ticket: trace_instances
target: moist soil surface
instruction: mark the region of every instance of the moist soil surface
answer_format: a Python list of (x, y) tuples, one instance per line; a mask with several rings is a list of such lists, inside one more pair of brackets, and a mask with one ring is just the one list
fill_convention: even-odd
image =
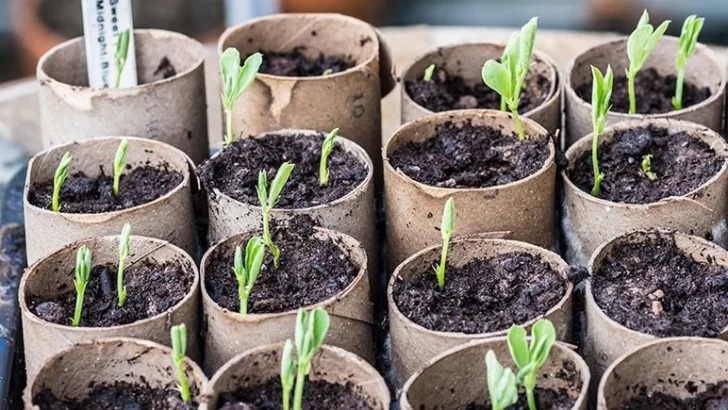
[(285, 187), (279, 197), (277, 208), (305, 208), (329, 203), (345, 196), (357, 188), (366, 178), (369, 171), (368, 166), (358, 159), (355, 155), (344, 150), (340, 144), (336, 144), (328, 160), (329, 174), (329, 185), (321, 186), (319, 182), (319, 168), (321, 153), (321, 147), (326, 135), (322, 133), (317, 135), (270, 135), (259, 138), (242, 138), (225, 148), (218, 156), (203, 163), (199, 169), (200, 177), (210, 193), (214, 187), (233, 198), (249, 205), (260, 205), (256, 189), (260, 170), (267, 170), (269, 184), (274, 179), (279, 166), (286, 161), (293, 163), (295, 167)]
[[(123, 210), (151, 202), (163, 196), (181, 184), (183, 180), (182, 174), (171, 169), (166, 165), (155, 167), (148, 165), (133, 168), (127, 164), (127, 172), (121, 176), (118, 196), (113, 194), (113, 174), (107, 175), (102, 166), (100, 177), (91, 177), (82, 172), (78, 172), (68, 177), (62, 186), (60, 196), (60, 211), (67, 213), (93, 214)], [(28, 194), (28, 200), (32, 205), (49, 210), (51, 209), (53, 190), (53, 181), (34, 182)]]
[(715, 337), (728, 326), (728, 268), (714, 263), (697, 262), (678, 248), (671, 234), (651, 235), (636, 243), (616, 244), (609, 256), (605, 259), (592, 279), (593, 294), (597, 304), (609, 317), (630, 329), (660, 337), (685, 336)]
[[(116, 285), (117, 273), (117, 265), (97, 265), (93, 267), (86, 290), (80, 325), (84, 327), (108, 327), (122, 325), (153, 317), (167, 311), (181, 301), (190, 290), (194, 280), (193, 275), (178, 262), (174, 261), (159, 263), (143, 260), (126, 268), (124, 272), (124, 280), (127, 291), (127, 298), (124, 307), (119, 308)], [(60, 295), (53, 299), (48, 299), (35, 295), (30, 295), (27, 300), (30, 310), (43, 320), (62, 325), (71, 325), (75, 309), (76, 291), (72, 284), (59, 289)], [(68, 272), (69, 277), (73, 277), (74, 272)]]
[(719, 383), (707, 385), (707, 389), (705, 392), (695, 395), (697, 387), (694, 383), (687, 383), (686, 388), (695, 396), (685, 399), (683, 399), (671, 396), (658, 392), (650, 394), (644, 386), (640, 387), (640, 390), (636, 396), (632, 398), (622, 407), (616, 410), (719, 410), (728, 409), (728, 381), (723, 381)]
[(340, 56), (319, 54), (317, 58), (308, 58), (304, 53), (305, 47), (297, 47), (289, 52), (278, 52), (259, 50), (263, 55), (263, 62), (260, 68), (259, 72), (265, 74), (288, 77), (304, 77), (321, 76), (327, 74), (333, 74), (345, 71), (356, 65), (351, 56)]
[[(406, 81), (405, 85), (408, 95), (418, 104), (434, 112), (439, 112), (460, 109), (501, 109), (501, 98), (499, 94), (480, 81), (473, 86), (468, 85), (461, 76), (451, 75), (443, 68), (436, 68), (431, 81), (425, 81), (421, 74), (417, 79)], [(548, 98), (551, 87), (551, 83), (547, 77), (541, 74), (531, 73), (525, 78), (525, 85), (521, 92), (518, 112), (522, 114), (537, 108)]]
[(33, 402), (42, 410), (91, 410), (108, 409), (131, 410), (193, 410), (198, 408), (197, 403), (187, 403), (183, 402), (178, 392), (172, 388), (167, 389), (153, 388), (140, 384), (133, 384), (126, 382), (116, 382), (112, 384), (101, 384), (92, 389), (88, 397), (81, 400), (60, 400), (48, 389), (44, 389), (34, 397)]
[[(677, 82), (675, 75), (662, 76), (653, 68), (647, 68), (640, 71), (635, 80), (635, 91), (636, 113), (641, 114), (655, 114), (671, 112), (675, 110), (671, 101), (674, 96)], [(614, 77), (614, 85), (611, 100), (611, 111), (623, 113), (629, 113), (629, 100), (627, 76), (622, 75)], [(686, 81), (683, 87), (683, 108), (687, 108), (708, 99), (712, 94), (709, 87), (700, 87)], [(591, 102), (592, 92), (592, 81), (591, 80), (576, 87), (575, 91), (580, 98), (587, 102)]]
[[(668, 129), (650, 126), (626, 130), (614, 136), (613, 140), (600, 144), (598, 151), (598, 165), (605, 176), (601, 184), (599, 198), (614, 202), (643, 204), (656, 202), (671, 196), (682, 196), (698, 188), (718, 173), (724, 162), (708, 144), (684, 132), (671, 133)], [(590, 149), (577, 158), (573, 167), (568, 170), (569, 179), (583, 191), (591, 193), (593, 182), (592, 158)], [(654, 173), (655, 179), (650, 179), (643, 170), (642, 163), (645, 155), (652, 155), (650, 171)]]
[(526, 178), (542, 168), (550, 152), (547, 138), (528, 138), (522, 141), (515, 135), (505, 135), (499, 130), (486, 126), (475, 126), (468, 120), (460, 126), (448, 121), (436, 129), (436, 135), (422, 142), (410, 141), (397, 148), (390, 156), (391, 165), (413, 179), (426, 185), (447, 188), (483, 188), (503, 185)]
[[(526, 253), (512, 252), (485, 259), (475, 259), (460, 267), (447, 266), (445, 290), (439, 290), (436, 275), (430, 268), (407, 281), (398, 278), (393, 287), (393, 298), (399, 310), (412, 321), (430, 330), (479, 334), (506, 330), (514, 323), (521, 324), (544, 314), (558, 303), (566, 293), (568, 282), (539, 257)], [(439, 262), (433, 261), (433, 267)]]
[[(571, 410), (576, 401), (574, 398), (570, 397), (565, 389), (561, 391), (556, 391), (549, 389), (544, 389), (536, 387), (535, 392), (537, 409), (542, 410)], [(508, 407), (504, 410), (529, 410), (526, 393), (520, 392), (518, 402), (514, 405)], [(491, 405), (488, 401), (485, 405), (480, 405), (473, 403), (466, 406), (464, 410), (491, 410)]]
[[(315, 381), (308, 380), (304, 386), (302, 410), (370, 410), (371, 408), (357, 391), (357, 386), (336, 384), (319, 380)], [(280, 380), (275, 378), (260, 386), (240, 388), (234, 392), (222, 393), (218, 401), (218, 410), (282, 410), (282, 390)]]

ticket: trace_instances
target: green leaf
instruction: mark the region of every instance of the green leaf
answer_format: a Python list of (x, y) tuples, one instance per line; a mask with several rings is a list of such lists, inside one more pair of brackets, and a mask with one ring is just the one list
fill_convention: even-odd
[(71, 152), (66, 152), (63, 156), (55, 172), (54, 179), (54, 184), (51, 208), (53, 212), (58, 212), (60, 209), (60, 194), (62, 186), (66, 179), (68, 174), (68, 166), (70, 165), (72, 158)]
[(639, 21), (638, 22), (637, 27), (638, 27), (649, 24), (650, 20), (649, 15), (647, 10), (644, 10)]
[(530, 68), (530, 63), (535, 41), (538, 19), (537, 17), (533, 17), (521, 29), (519, 38), (520, 42), (519, 52), (518, 83), (514, 89), (520, 91), (520, 87), (526, 76)]
[(84, 285), (88, 282), (90, 275), (91, 268), (92, 254), (86, 245), (81, 246), (77, 252), (77, 257), (75, 273), (76, 282)]
[(238, 282), (239, 286), (245, 286), (245, 282), (246, 276), (244, 269), (242, 248), (240, 246), (236, 246), (234, 257), (233, 271)]
[(511, 101), (513, 97), (511, 86), (511, 74), (502, 64), (497, 62), (494, 60), (488, 60), (482, 68), (482, 79), (487, 86), (494, 90), (506, 99), (506, 101)]
[(640, 70), (647, 57), (644, 53), (653, 31), (652, 25), (642, 25), (637, 27), (629, 37), (627, 45), (627, 51), (630, 64), (628, 71), (631, 77)]
[(240, 52), (236, 49), (231, 47), (226, 49), (225, 49), (220, 59), (220, 68), (223, 85), (223, 100), (230, 103), (234, 100), (232, 97), (235, 91), (237, 81), (241, 70), (240, 59)]
[(328, 331), (330, 323), (330, 318), (328, 313), (322, 308), (317, 308), (312, 311), (311, 317), (313, 322), (313, 327), (312, 344), (311, 349), (314, 351), (318, 349), (322, 344), (325, 337)]
[(277, 203), (278, 197), (289, 178), (295, 166), (288, 162), (284, 162), (279, 168), (274, 179), (271, 183), (270, 190), (270, 195), (268, 201), (268, 206), (272, 209)]
[(254, 81), (263, 62), (263, 57), (261, 53), (256, 52), (246, 58), (245, 62), (242, 68), (238, 73), (235, 90), (233, 97), (234, 100), (237, 100), (250, 86)]
[(671, 22), (670, 20), (666, 20), (657, 27), (651, 35), (648, 42), (645, 50), (645, 54), (643, 64), (647, 59), (647, 58), (652, 52), (657, 45), (659, 41), (666, 31), (669, 26)]
[(308, 314), (304, 309), (299, 309), (296, 319), (295, 336), (295, 344), (296, 348), (299, 353), (299, 357), (304, 351), (304, 343), (306, 334), (306, 330), (308, 319)]
[(296, 370), (296, 362), (293, 355), (294, 346), (292, 341), (289, 338), (285, 343), (281, 358), (281, 383), (284, 390), (290, 391), (293, 386)]
[(486, 355), (485, 362), (486, 360), (487, 375), (486, 379), (489, 392), (490, 392), (491, 396), (494, 396), (493, 392), (495, 392), (499, 381), (504, 373), (504, 369), (498, 361), (493, 351), (489, 350)]
[(171, 340), (174, 358), (175, 362), (179, 362), (183, 360), (186, 353), (187, 342), (186, 333), (186, 324), (180, 324), (172, 327), (171, 332)]
[(679, 40), (679, 51), (676, 57), (676, 63), (679, 69), (683, 67), (689, 56), (690, 56), (694, 53), (699, 35), (704, 25), (704, 18), (699, 18), (695, 15), (689, 15), (684, 22)]
[(246, 287), (246, 291), (250, 292), (260, 272), (265, 256), (265, 246), (264, 241), (258, 236), (250, 238), (246, 247), (246, 272), (247, 276)]
[(552, 347), (556, 340), (556, 332), (554, 326), (550, 320), (540, 319), (532, 328), (532, 337), (530, 349), (530, 361), (535, 364), (536, 368), (535, 370), (539, 369), (543, 366), (547, 359)]
[(456, 212), (454, 199), (451, 196), (447, 201), (444, 208), (443, 215), (441, 223), (441, 234), (444, 241), (449, 241), (453, 233), (455, 222)]
[(485, 362), (486, 360), (487, 373), (486, 382), (492, 406), (492, 408), (502, 410), (516, 403), (518, 399), (518, 388), (517, 381), (515, 376), (510, 368), (503, 368), (497, 359), (493, 351), (489, 350), (486, 355)]
[(431, 64), (425, 69), (423, 79), (425, 81), (431, 81), (435, 70), (436, 66), (435, 64)]
[(319, 165), (319, 181), (320, 185), (328, 185), (329, 180), (328, 159), (332, 152), (335, 146), (335, 141), (338, 135), (339, 129), (340, 128), (336, 128), (330, 132), (325, 139), (322, 145), (320, 162)]
[(513, 325), (508, 332), (507, 338), (509, 350), (515, 364), (521, 369), (525, 368), (529, 363), (529, 351), (526, 330), (520, 326)]
[(267, 174), (266, 170), (261, 170), (259, 173), (257, 189), (257, 193), (261, 208), (268, 209), (268, 200), (267, 185), (268, 187), (267, 178)]

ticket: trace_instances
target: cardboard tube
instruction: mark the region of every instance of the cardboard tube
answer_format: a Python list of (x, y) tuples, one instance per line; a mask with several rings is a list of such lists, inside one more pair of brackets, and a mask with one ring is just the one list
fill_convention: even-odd
[[(74, 271), (76, 264), (76, 254), (79, 247), (86, 245), (92, 253), (94, 265), (114, 264), (118, 263), (119, 253), (119, 235), (87, 239), (72, 243), (41, 259), (28, 268), (21, 282), (19, 290), (19, 299), (21, 311), (26, 368), (29, 377), (39, 370), (45, 361), (70, 345), (107, 337), (124, 337), (141, 338), (170, 346), (170, 329), (173, 324), (185, 323), (187, 328), (187, 355), (193, 358), (199, 357), (199, 349), (197, 340), (199, 333), (199, 274), (193, 259), (181, 249), (162, 240), (131, 235), (129, 265), (145, 260), (161, 263), (167, 261), (178, 261), (194, 279), (190, 289), (185, 297), (166, 312), (155, 316), (128, 324), (110, 327), (74, 327), (47, 322), (34, 314), (28, 307), (27, 298), (32, 295), (50, 299), (66, 291), (74, 289)], [(82, 360), (83, 364), (88, 365), (88, 360)]]
[[(508, 328), (484, 334), (470, 334), (455, 332), (444, 332), (430, 330), (412, 321), (401, 312), (394, 301), (393, 292), (394, 283), (400, 280), (408, 281), (424, 272), (432, 271), (432, 261), (439, 259), (442, 249), (439, 245), (422, 250), (398, 266), (391, 277), (387, 291), (387, 300), (389, 308), (389, 325), (391, 337), (393, 370), (396, 385), (400, 386), (417, 370), (434, 357), (447, 350), (474, 340), (491, 338), (506, 335)], [(568, 266), (557, 254), (533, 245), (517, 241), (498, 239), (487, 239), (479, 237), (455, 238), (451, 243), (448, 255), (449, 265), (459, 267), (477, 258), (489, 258), (512, 252), (528, 253), (539, 257), (567, 282), (565, 294), (557, 304), (549, 309), (545, 315), (520, 324), (530, 328), (538, 319), (545, 318), (551, 320), (556, 328), (558, 340), (570, 341), (572, 333), (572, 300), (573, 284), (567, 281), (567, 272)]]
[(30, 187), (37, 182), (53, 181), (55, 170), (65, 152), (71, 152), (73, 159), (68, 169), (68, 175), (81, 171), (90, 176), (98, 176), (102, 165), (108, 176), (113, 170), (113, 162), (121, 137), (103, 137), (57, 146), (36, 155), (30, 160), (24, 194), (24, 209), (28, 262), (32, 264), (42, 256), (76, 240), (106, 235), (118, 235), (125, 223), (130, 223), (136, 234), (167, 240), (194, 256), (196, 249), (196, 234), (192, 201), (192, 185), (197, 186), (197, 180), (190, 170), (190, 160), (180, 151), (166, 144), (146, 139), (129, 138), (126, 162), (134, 167), (149, 164), (153, 166), (166, 164), (170, 169), (182, 173), (183, 181), (170, 192), (149, 203), (118, 211), (93, 214), (77, 214), (53, 211), (32, 205), (28, 200)]

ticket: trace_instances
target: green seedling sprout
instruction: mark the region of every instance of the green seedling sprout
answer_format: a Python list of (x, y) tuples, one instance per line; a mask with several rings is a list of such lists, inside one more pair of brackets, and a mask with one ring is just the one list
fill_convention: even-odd
[(441, 290), (444, 289), (445, 283), (445, 272), (447, 261), (447, 256), (451, 238), (453, 233), (456, 213), (454, 200), (451, 196), (447, 201), (444, 208), (441, 224), (441, 234), (443, 242), (442, 247), (442, 251), (440, 263), (435, 268), (438, 285)]
[(77, 328), (80, 324), (86, 288), (90, 277), (92, 257), (91, 251), (85, 246), (83, 246), (78, 250), (77, 255), (74, 284), (77, 293), (75, 307), (74, 316), (72, 320), (72, 326)]
[(270, 192), (268, 191), (267, 174), (265, 170), (260, 170), (258, 182), (257, 192), (262, 211), (264, 235), (263, 239), (266, 245), (269, 249), (274, 259), (274, 268), (278, 269), (280, 254), (280, 250), (273, 241), (270, 229), (270, 213), (277, 203), (279, 195), (287, 182), (294, 168), (293, 164), (285, 161), (279, 168), (275, 177), (270, 186)]
[(322, 76), (324, 76), (329, 75), (333, 73), (333, 69), (329, 69), (331, 68), (327, 69), (322, 72)]
[(675, 96), (672, 99), (672, 106), (677, 110), (684, 108), (682, 104), (685, 66), (689, 57), (694, 53), (699, 35), (704, 25), (704, 18), (699, 18), (695, 15), (689, 15), (684, 22), (679, 40), (679, 49), (676, 57), (677, 79)]
[(516, 377), (510, 368), (504, 368), (498, 361), (494, 352), (490, 349), (486, 355), (485, 359), (487, 371), (487, 386), (490, 397), (491, 405), (492, 410), (503, 410), (517, 403), (518, 399), (518, 383)]
[(124, 138), (120, 143), (117, 149), (113, 166), (113, 194), (117, 197), (119, 193), (120, 179), (125, 165), (125, 161), (128, 148), (128, 139)]
[(656, 46), (670, 24), (669, 20), (664, 21), (656, 30), (649, 22), (649, 13), (645, 10), (639, 21), (637, 26), (628, 39), (627, 47), (627, 51), (630, 64), (626, 72), (628, 83), (629, 105), (629, 114), (636, 114), (636, 104), (634, 83), (636, 76)]
[(118, 304), (119, 308), (125, 305), (127, 294), (126, 286), (124, 284), (124, 275), (125, 265), (130, 252), (130, 239), (131, 229), (130, 224), (126, 223), (123, 227), (120, 238), (119, 257), (119, 262), (117, 274), (117, 284)]
[(648, 155), (643, 156), (641, 163), (641, 167), (646, 177), (651, 180), (655, 180), (658, 178), (657, 177), (656, 173), (652, 171), (651, 167), (652, 163), (652, 157), (654, 157), (650, 154), (646, 154)]
[(226, 134), (224, 137), (224, 145), (228, 145), (232, 143), (234, 139), (232, 124), (232, 112), (235, 101), (248, 89), (255, 79), (263, 60), (262, 53), (255, 53), (247, 57), (242, 68), (240, 62), (241, 60), (239, 51), (234, 48), (227, 48), (223, 53), (220, 60), (220, 67), (223, 85), (222, 100), (223, 107), (226, 119)]
[(117, 71), (116, 73), (115, 88), (119, 88), (120, 86), (122, 74), (127, 60), (131, 33), (131, 29), (127, 29), (118, 34), (116, 51), (115, 58), (115, 63)]
[(290, 410), (290, 394), (293, 389), (295, 381), (297, 368), (297, 363), (294, 357), (294, 344), (289, 338), (285, 343), (281, 360), (281, 374), (280, 374), (282, 389), (283, 410)]
[(602, 75), (601, 71), (592, 65), (592, 74), (593, 78), (592, 87), (592, 124), (593, 128), (592, 143), (592, 156), (594, 179), (594, 185), (591, 192), (592, 196), (598, 197), (600, 190), (600, 186), (605, 174), (600, 172), (598, 162), (598, 147), (599, 137), (605, 128), (610, 107), (610, 102), (613, 86), (613, 73), (610, 65), (607, 69), (606, 75)]
[(502, 57), (500, 62), (493, 60), (487, 60), (482, 69), (482, 78), (485, 84), (499, 94), (513, 115), (515, 127), (520, 140), (525, 140), (525, 133), (518, 112), (520, 101), (520, 92), (526, 76), (529, 70), (537, 26), (537, 18), (534, 17), (516, 33), (512, 35)]
[(70, 152), (66, 152), (62, 158), (55, 172), (54, 179), (54, 185), (52, 199), (52, 203), (51, 208), (53, 212), (59, 212), (60, 208), (60, 194), (62, 186), (66, 179), (68, 174), (68, 167), (72, 159), (72, 156)]
[(185, 370), (185, 358), (187, 342), (185, 323), (172, 327), (171, 332), (172, 354), (172, 358), (176, 371), (178, 379), (178, 386), (182, 400), (186, 403), (191, 402), (191, 394), (190, 387)]
[(336, 128), (330, 132), (325, 139), (322, 145), (321, 157), (319, 167), (319, 182), (322, 187), (328, 185), (329, 181), (328, 159), (333, 151), (335, 145), (335, 141), (338, 135), (339, 129), (340, 128)]
[(424, 73), (423, 78), (424, 81), (431, 81), (435, 70), (436, 66), (435, 64), (431, 64), (425, 69)]
[(248, 314), (248, 301), (254, 285), (262, 266), (265, 254), (265, 245), (262, 239), (258, 237), (252, 237), (247, 242), (245, 254), (245, 258), (243, 260), (243, 253), (240, 246), (236, 247), (233, 270), (238, 284), (238, 290), (240, 305), (240, 314)]
[(512, 326), (509, 330), (507, 338), (509, 349), (513, 360), (520, 370), (516, 379), (521, 380), (526, 391), (528, 404), (530, 410), (537, 410), (535, 396), (535, 390), (538, 370), (545, 364), (556, 338), (556, 333), (553, 325), (549, 320), (541, 319), (532, 326), (530, 346), (528, 343), (526, 329), (520, 326)]

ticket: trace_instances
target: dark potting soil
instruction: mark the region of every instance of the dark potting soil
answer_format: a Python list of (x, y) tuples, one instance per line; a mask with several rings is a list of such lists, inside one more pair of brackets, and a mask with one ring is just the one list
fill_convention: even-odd
[[(454, 267), (448, 264), (446, 270), (446, 284), (443, 291), (438, 287), (435, 273), (430, 268), (407, 281), (400, 279), (394, 283), (393, 298), (399, 310), (412, 321), (430, 330), (474, 334), (488, 333), (508, 329), (512, 324), (524, 323), (544, 314), (558, 303), (566, 293), (567, 281), (539, 257), (526, 253), (512, 252), (485, 259), (475, 259), (460, 267)], [(432, 261), (434, 266), (439, 261)]]
[[(501, 109), (501, 99), (500, 95), (483, 83), (479, 82), (473, 86), (467, 85), (461, 76), (451, 75), (443, 68), (436, 68), (431, 81), (425, 81), (421, 75), (416, 79), (404, 82), (408, 94), (415, 102), (431, 111), (438, 112), (459, 109)], [(551, 84), (548, 78), (541, 74), (528, 74), (525, 80), (525, 85), (521, 92), (518, 112), (522, 114), (537, 108), (548, 98)]]
[(321, 186), (319, 182), (319, 166), (321, 154), (321, 147), (326, 135), (322, 133), (316, 135), (280, 135), (274, 134), (259, 138), (240, 138), (226, 148), (216, 157), (206, 161), (199, 168), (199, 174), (209, 193), (212, 188), (216, 188), (233, 198), (247, 204), (258, 205), (257, 186), (259, 170), (267, 170), (269, 183), (273, 180), (280, 165), (287, 160), (295, 165), (293, 172), (279, 197), (277, 208), (303, 208), (329, 203), (345, 196), (357, 188), (367, 177), (368, 167), (353, 154), (344, 150), (340, 144), (336, 144), (328, 162), (330, 178), (327, 186)]
[(719, 410), (728, 409), (728, 381), (723, 381), (719, 383), (707, 385), (707, 390), (699, 394), (695, 395), (697, 388), (696, 383), (689, 383), (684, 387), (694, 396), (689, 398), (683, 399), (667, 395), (661, 392), (649, 393), (646, 387), (640, 385), (638, 394), (630, 399), (626, 404), (617, 410)]
[(156, 76), (161, 75), (163, 79), (171, 78), (177, 74), (176, 70), (175, 68), (167, 57), (163, 57), (158, 67), (153, 74)]
[(596, 303), (609, 317), (630, 329), (660, 337), (685, 336), (715, 337), (728, 326), (728, 267), (717, 265), (712, 259), (709, 264), (696, 261), (677, 247), (673, 236), (665, 234), (659, 236), (651, 235), (638, 243), (628, 243), (616, 245), (604, 261), (592, 279), (593, 292)]
[[(605, 175), (601, 185), (599, 198), (615, 202), (642, 204), (656, 202), (668, 197), (685, 195), (701, 186), (719, 172), (724, 162), (708, 144), (684, 132), (672, 133), (666, 128), (650, 126), (630, 129), (615, 135), (612, 141), (600, 144), (598, 151), (598, 161), (600, 169)], [(568, 168), (569, 179), (582, 190), (590, 193), (593, 185), (592, 157), (590, 149), (577, 158), (573, 168)], [(651, 171), (656, 174), (656, 179), (652, 180), (648, 178), (641, 166), (644, 156), (652, 154)]]
[(297, 47), (289, 52), (279, 52), (259, 50), (263, 55), (263, 62), (260, 68), (259, 73), (289, 77), (305, 77), (320, 76), (325, 74), (333, 74), (345, 71), (356, 65), (351, 56), (340, 56), (319, 54), (318, 58), (310, 58), (304, 55), (304, 47)]
[(528, 177), (542, 168), (550, 152), (547, 138), (528, 138), (522, 141), (515, 135), (505, 135), (499, 130), (486, 126), (475, 126), (469, 121), (459, 126), (449, 121), (437, 128), (436, 135), (422, 142), (409, 141), (398, 148), (390, 156), (391, 165), (416, 181), (427, 185), (448, 188), (484, 188), (507, 184)]
[[(97, 265), (93, 267), (85, 294), (81, 320), (81, 327), (109, 327), (127, 324), (159, 315), (173, 307), (187, 295), (195, 278), (179, 262), (171, 261), (160, 263), (145, 260), (125, 268), (124, 279), (127, 290), (127, 299), (124, 307), (119, 308), (116, 287), (117, 265)], [(43, 320), (62, 325), (70, 325), (74, 314), (76, 298), (76, 290), (72, 284), (59, 289), (60, 295), (50, 300), (36, 295), (29, 295), (27, 302), (31, 311)], [(68, 272), (69, 277), (73, 277), (74, 272)]]
[[(107, 176), (102, 165), (100, 177), (91, 177), (82, 172), (78, 172), (68, 177), (61, 188), (60, 201), (60, 211), (67, 213), (78, 213), (91, 214), (117, 211), (130, 208), (151, 202), (163, 196), (182, 183), (183, 177), (181, 173), (170, 169), (168, 165), (157, 167), (147, 165), (134, 168), (127, 164), (126, 169), (132, 171), (125, 173), (121, 176), (118, 196), (113, 194), (113, 173)], [(53, 190), (53, 181), (33, 182), (28, 195), (28, 200), (32, 205), (46, 209), (51, 209)]]
[[(662, 76), (653, 68), (647, 68), (640, 71), (635, 80), (635, 92), (636, 112), (640, 114), (654, 114), (671, 112), (675, 110), (671, 102), (672, 98), (675, 94), (677, 80), (675, 75)], [(612, 111), (623, 113), (629, 113), (629, 101), (627, 77), (623, 75), (614, 76), (613, 93), (611, 99)], [(712, 94), (709, 87), (700, 87), (686, 81), (683, 87), (683, 109), (695, 105), (709, 98)], [(580, 98), (587, 102), (591, 102), (592, 92), (592, 79), (576, 87), (575, 91)]]
[(59, 400), (48, 388), (44, 389), (33, 398), (33, 403), (43, 410), (91, 410), (108, 409), (131, 410), (193, 410), (199, 408), (197, 403), (186, 403), (182, 400), (178, 391), (173, 388), (164, 389), (160, 388), (152, 388), (146, 385), (118, 381), (112, 384), (102, 384), (93, 388), (87, 397), (81, 400)]
[[(308, 380), (304, 386), (302, 409), (307, 410), (371, 410), (358, 387), (350, 384), (344, 385), (326, 382), (321, 380), (313, 381)], [(282, 388), (279, 378), (274, 378), (262, 385), (251, 387), (240, 388), (233, 392), (222, 393), (218, 401), (218, 410), (282, 410)]]
[[(535, 390), (537, 409), (542, 410), (571, 410), (575, 404), (576, 400), (568, 395), (568, 391), (564, 388), (559, 391), (548, 389), (537, 388)], [(507, 407), (505, 410), (529, 410), (526, 393), (522, 391), (519, 395), (518, 401), (515, 405)], [(488, 401), (485, 405), (480, 405), (473, 403), (466, 406), (464, 410), (491, 410), (491, 405)]]

